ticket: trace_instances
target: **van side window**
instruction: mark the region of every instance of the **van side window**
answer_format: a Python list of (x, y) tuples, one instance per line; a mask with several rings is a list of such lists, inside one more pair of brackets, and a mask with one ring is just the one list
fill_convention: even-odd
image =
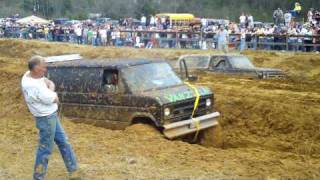
[(119, 81), (118, 77), (119, 73), (118, 75), (118, 70), (104, 70), (103, 75), (103, 79), (102, 86), (105, 91), (109, 93), (117, 92), (118, 90), (118, 85)]
[(217, 65), (216, 68), (219, 69), (226, 69), (227, 65), (225, 60), (221, 60)]
[(210, 66), (212, 68), (216, 67), (218, 63), (222, 60), (224, 59), (220, 57), (211, 57)]

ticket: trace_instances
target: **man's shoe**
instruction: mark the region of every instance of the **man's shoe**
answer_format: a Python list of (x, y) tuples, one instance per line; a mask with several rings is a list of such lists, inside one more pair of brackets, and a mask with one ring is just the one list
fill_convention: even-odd
[(83, 177), (83, 173), (79, 170), (75, 170), (77, 171), (74, 171), (70, 173), (69, 174), (69, 180), (84, 180)]

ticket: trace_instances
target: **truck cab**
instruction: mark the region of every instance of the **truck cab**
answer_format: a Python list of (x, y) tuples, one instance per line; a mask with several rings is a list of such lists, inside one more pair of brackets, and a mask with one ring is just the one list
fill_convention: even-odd
[(151, 60), (131, 60), (127, 59), (113, 60), (81, 60), (62, 62), (53, 62), (48, 65), (48, 70), (47, 77), (53, 81), (56, 85), (56, 89), (60, 99), (63, 115), (73, 120), (105, 127), (113, 129), (122, 129), (140, 121), (148, 121), (158, 128), (168, 139), (172, 139), (205, 130), (218, 125), (217, 118), (220, 114), (214, 111), (214, 94), (209, 88), (200, 86), (194, 86), (184, 82), (180, 78), (166, 61), (159, 60), (155, 61)]
[(238, 75), (242, 75), (246, 76), (255, 77), (260, 79), (281, 78), (286, 77), (283, 71), (279, 69), (265, 68), (261, 68), (255, 67), (247, 56), (241, 55), (232, 55), (228, 54), (218, 55), (208, 55), (196, 54), (194, 55), (185, 55), (180, 57), (174, 66), (176, 70), (177, 69), (181, 69), (181, 62), (185, 63), (190, 71), (204, 71), (218, 73)]

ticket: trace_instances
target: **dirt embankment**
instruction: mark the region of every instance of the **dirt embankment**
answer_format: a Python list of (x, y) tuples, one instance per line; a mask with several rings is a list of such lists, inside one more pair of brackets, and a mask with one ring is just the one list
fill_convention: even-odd
[[(74, 124), (63, 118), (63, 123), (74, 147), (81, 167), (86, 174), (86, 179), (228, 179), (232, 178), (241, 179), (251, 178), (255, 179), (288, 178), (320, 179), (320, 81), (320, 57), (316, 54), (306, 54), (255, 52), (245, 52), (253, 60), (256, 65), (284, 69), (288, 74), (288, 80), (262, 80), (203, 73), (198, 84), (210, 86), (216, 93), (216, 109), (223, 114), (220, 121), (224, 130), (224, 149), (207, 148), (199, 145), (193, 145), (178, 141), (169, 141), (163, 138), (161, 134), (149, 127), (138, 125), (133, 126), (124, 131), (114, 131), (82, 124)], [(122, 48), (97, 48), (54, 43), (36, 42), (31, 41), (27, 42), (12, 40), (0, 40), (0, 172), (0, 179), (31, 179), (35, 148), (37, 143), (37, 131), (34, 127), (34, 123), (24, 104), (19, 86), (21, 77), (26, 68), (26, 59), (35, 54), (39, 54), (44, 56), (68, 53), (78, 53), (91, 58), (117, 58), (121, 57), (146, 58), (159, 58), (174, 59), (182, 54), (195, 53), (209, 53), (205, 51), (163, 50), (146, 50)], [(66, 179), (66, 173), (57, 149), (56, 148), (50, 162), (48, 179), (57, 180)]]

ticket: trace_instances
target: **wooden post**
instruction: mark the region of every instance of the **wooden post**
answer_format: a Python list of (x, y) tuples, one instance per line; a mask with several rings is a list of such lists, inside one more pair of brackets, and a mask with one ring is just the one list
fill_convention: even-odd
[(289, 49), (289, 41), (288, 43), (289, 39), (289, 35), (287, 33), (286, 36), (286, 51), (290, 50)]
[(178, 31), (176, 31), (176, 48), (178, 48), (179, 47), (180, 49), (178, 42), (179, 42), (178, 38), (179, 40), (178, 34), (179, 36)]
[(203, 47), (202, 48), (203, 42), (203, 30), (201, 30), (200, 33), (200, 45), (199, 43), (201, 50)]

